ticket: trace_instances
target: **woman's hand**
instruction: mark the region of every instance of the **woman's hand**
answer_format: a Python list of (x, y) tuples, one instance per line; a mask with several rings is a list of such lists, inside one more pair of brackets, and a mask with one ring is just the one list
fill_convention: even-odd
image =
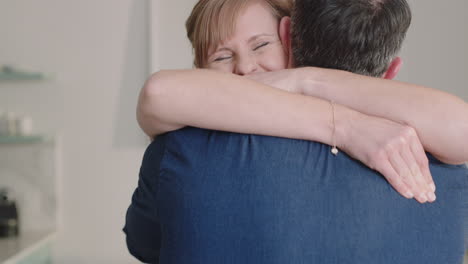
[(389, 120), (362, 114), (356, 112), (349, 120), (346, 131), (337, 131), (337, 140), (338, 144), (346, 153), (362, 162), (367, 166), (381, 173), (394, 188), (398, 192), (406, 198), (414, 198), (421, 203), (432, 202), (436, 199), (435, 194), (435, 186), (429, 169), (428, 160), (421, 143), (415, 130), (411, 127), (394, 122)]

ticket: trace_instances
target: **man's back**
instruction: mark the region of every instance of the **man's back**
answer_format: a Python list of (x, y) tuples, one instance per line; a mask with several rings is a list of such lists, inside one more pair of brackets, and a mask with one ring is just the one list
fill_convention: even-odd
[[(205, 130), (187, 127), (181, 130), (162, 135), (151, 146), (158, 146), (157, 150), (149, 148), (146, 154), (140, 177), (149, 179), (141, 180), (127, 216), (127, 232), (132, 253), (146, 259), (138, 248), (143, 246), (159, 248), (155, 241), (161, 240), (160, 263), (461, 263), (464, 251), (463, 236), (465, 199), (468, 188), (468, 171), (462, 166), (450, 166), (431, 161), (431, 169), (438, 191), (438, 200), (433, 204), (422, 204), (401, 197), (380, 175), (342, 153), (336, 157), (331, 154), (328, 146), (315, 142)], [(134, 235), (143, 230), (158, 229), (160, 225), (161, 237), (143, 242)], [(155, 199), (142, 206), (134, 206), (140, 204), (144, 195)], [(154, 209), (154, 214), (143, 213), (148, 208)]]

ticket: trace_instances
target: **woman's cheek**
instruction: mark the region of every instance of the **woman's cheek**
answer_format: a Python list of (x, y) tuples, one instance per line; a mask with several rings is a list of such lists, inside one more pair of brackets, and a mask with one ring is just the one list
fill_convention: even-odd
[(231, 73), (233, 72), (233, 68), (231, 64), (221, 63), (216, 63), (218, 64), (213, 64), (209, 65), (208, 69), (209, 69), (217, 71)]
[(266, 52), (262, 54), (260, 60), (259, 58), (259, 63), (265, 70), (266, 71), (276, 71), (286, 69), (287, 65), (287, 61), (285, 57), (285, 55), (282, 49), (280, 50), (273, 50), (270, 52)]

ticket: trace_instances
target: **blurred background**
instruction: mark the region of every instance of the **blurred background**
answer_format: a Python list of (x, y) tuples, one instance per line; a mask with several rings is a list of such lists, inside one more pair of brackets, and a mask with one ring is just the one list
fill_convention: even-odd
[[(0, 238), (0, 263), (138, 263), (128, 254), (122, 229), (126, 210), (137, 183), (139, 166), (148, 141), (140, 130), (135, 119), (135, 111), (138, 93), (149, 73), (162, 68), (191, 68), (191, 49), (185, 37), (184, 22), (196, 0), (108, 0), (96, 1), (44, 0), (40, 1), (24, 0), (0, 1), (0, 121), (0, 132), (14, 123), (15, 131), (7, 131), (11, 136), (0, 136), (0, 199), (4, 200), (5, 216), (9, 221), (0, 222), (0, 234), (8, 238)], [(413, 22), (401, 54), (405, 63), (398, 79), (447, 91), (468, 101), (468, 30), (468, 2), (464, 0), (441, 1), (433, 0), (418, 1), (412, 0), (411, 4), (413, 12)]]

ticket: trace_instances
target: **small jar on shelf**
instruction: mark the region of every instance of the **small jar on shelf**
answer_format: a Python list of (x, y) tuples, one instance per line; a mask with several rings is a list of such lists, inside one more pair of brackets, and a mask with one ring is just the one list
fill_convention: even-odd
[(14, 137), (26, 137), (32, 135), (33, 123), (31, 118), (27, 116), (19, 116), (12, 112), (0, 113), (0, 136), (9, 137), (13, 136)]

